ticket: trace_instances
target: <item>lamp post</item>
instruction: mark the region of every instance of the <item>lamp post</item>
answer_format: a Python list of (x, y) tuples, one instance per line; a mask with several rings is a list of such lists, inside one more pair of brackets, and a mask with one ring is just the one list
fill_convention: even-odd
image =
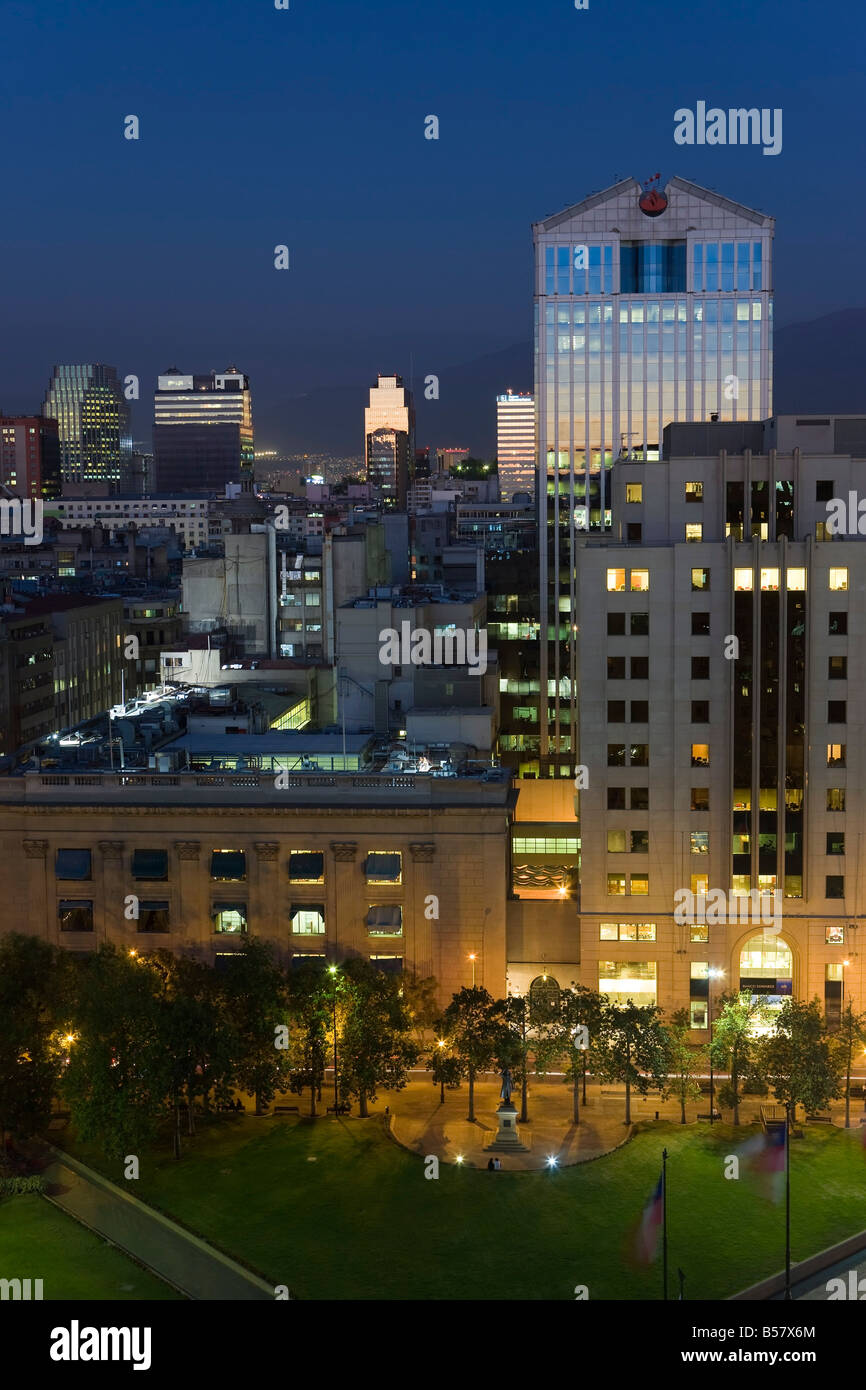
[(332, 1007), (333, 1029), (334, 1073), (334, 1110), (335, 1118), (338, 1114), (338, 1079), (337, 1064), (338, 1060), (337, 1045), (337, 1021), (336, 1012), (337, 990), (337, 966), (329, 966), (328, 971), (332, 978), (333, 986)]
[(710, 1088), (710, 1125), (714, 1123), (714, 1072), (712, 1048), (712, 979), (724, 976), (725, 971), (717, 969), (708, 969), (708, 1020), (709, 1042)]
[(444, 1104), (444, 1072), (443, 1068), (444, 1062), (444, 1058), (441, 1054), (446, 1045), (445, 1039), (438, 1039), (437, 1044), (440, 1051), (440, 1104)]
[(477, 956), (474, 952), (469, 954), (468, 958), (472, 963), (472, 987), (475, 988), (476, 982), (476, 971), (475, 964)]

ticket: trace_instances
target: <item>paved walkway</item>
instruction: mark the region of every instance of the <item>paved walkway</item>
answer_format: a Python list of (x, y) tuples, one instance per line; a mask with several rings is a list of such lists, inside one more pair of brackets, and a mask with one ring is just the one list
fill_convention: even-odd
[(50, 1146), (51, 1160), (43, 1171), (50, 1201), (147, 1267), (193, 1300), (273, 1301), (275, 1289), (227, 1256), (84, 1165)]

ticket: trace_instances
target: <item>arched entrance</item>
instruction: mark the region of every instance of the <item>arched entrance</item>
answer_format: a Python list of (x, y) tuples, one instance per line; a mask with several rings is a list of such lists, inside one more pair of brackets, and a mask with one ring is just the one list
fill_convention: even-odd
[(541, 1024), (551, 1021), (554, 1016), (560, 1000), (560, 988), (556, 979), (548, 975), (543, 975), (535, 978), (531, 983), (529, 991), (530, 1011), (530, 1021), (534, 1024)]
[(778, 1013), (786, 999), (793, 996), (793, 954), (790, 948), (779, 935), (761, 935), (752, 937), (744, 943), (739, 952), (739, 986), (740, 992), (755, 1001), (761, 1000), (765, 1007), (765, 1019), (754, 1031), (761, 1033), (770, 1031), (774, 1015)]

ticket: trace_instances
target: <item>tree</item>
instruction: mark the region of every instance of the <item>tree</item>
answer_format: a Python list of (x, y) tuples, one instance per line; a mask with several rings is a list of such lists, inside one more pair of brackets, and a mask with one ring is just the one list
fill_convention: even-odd
[(474, 1101), (474, 1086), (477, 1073), (491, 1066), (502, 1040), (503, 1015), (501, 1001), (494, 1001), (490, 994), (481, 986), (464, 987), (454, 994), (443, 1015), (445, 1035), (449, 1038), (453, 1054), (459, 1061), (462, 1076), (468, 1077), (469, 1091), (469, 1122), (475, 1122)]
[(685, 1008), (672, 1013), (670, 1024), (665, 1029), (668, 1051), (667, 1071), (669, 1080), (662, 1093), (664, 1099), (675, 1098), (679, 1101), (681, 1109), (681, 1123), (686, 1124), (686, 1103), (700, 1100), (701, 1089), (697, 1078), (706, 1060), (706, 1050), (694, 1047), (689, 1041), (690, 1027), (689, 1013)]
[(75, 998), (68, 1064), (61, 1080), (61, 1091), (68, 1099), (74, 1122), (82, 1138), (98, 1140), (110, 1159), (139, 1151), (155, 1138), (171, 1086), (169, 1061), (160, 1028), (160, 985), (156, 972), (147, 968), (142, 959), (104, 943), (94, 955), (77, 963)]
[(736, 1127), (740, 1124), (739, 1108), (741, 1103), (744, 1083), (754, 1089), (766, 1091), (766, 1085), (757, 1073), (757, 1059), (759, 1051), (759, 1040), (754, 1032), (755, 1024), (763, 1019), (766, 1013), (765, 1006), (760, 998), (750, 998), (734, 992), (720, 995), (718, 1016), (713, 1020), (713, 1035), (710, 1045), (713, 1064), (719, 1071), (728, 1073), (729, 1079), (718, 1087), (718, 1103), (733, 1110), (733, 1122)]
[(437, 982), (434, 976), (419, 977), (415, 972), (403, 972), (400, 978), (403, 997), (416, 1041), (422, 1049), (427, 1033), (436, 1026), (439, 1016), (437, 997)]
[(421, 1050), (411, 1036), (412, 1020), (397, 979), (385, 973), (363, 958), (352, 958), (342, 968), (346, 1001), (339, 1055), (339, 1089), (343, 1098), (358, 1097), (361, 1118), (368, 1115), (368, 1101), (375, 1101), (378, 1088), (401, 1090), (408, 1080), (408, 1070), (418, 1059)]
[(791, 999), (786, 1000), (776, 1019), (774, 1033), (762, 1041), (758, 1051), (758, 1060), (761, 1071), (771, 1085), (778, 1100), (790, 1108), (800, 1104), (809, 1112), (817, 1112), (827, 1107), (829, 1101), (841, 1095), (842, 1059), (828, 1032), (819, 1001), (816, 997), (807, 1003)]
[(842, 1012), (840, 1033), (836, 1037), (836, 1047), (845, 1070), (845, 1128), (850, 1128), (851, 1070), (855, 1048), (866, 1044), (866, 1013), (856, 1014), (850, 1001)]
[(319, 969), (307, 967), (288, 975), (288, 1006), (290, 1026), (290, 1045), (288, 1055), (289, 1087), (292, 1092), (300, 1095), (308, 1086), (310, 1090), (310, 1118), (317, 1118), (317, 1095), (320, 1095), (324, 1075), (328, 1031), (332, 1018), (332, 1008), (335, 983), (327, 973)]
[(631, 1094), (633, 1088), (641, 1095), (646, 1095), (652, 1087), (661, 1091), (667, 1081), (667, 1042), (660, 1019), (661, 1011), (657, 1006), (637, 1006), (631, 1000), (624, 1006), (605, 1004), (601, 1020), (601, 1045), (597, 1053), (601, 1074), (604, 1080), (624, 1082), (626, 1091), (625, 1124), (631, 1123)]
[(243, 950), (235, 954), (225, 975), (221, 977), (222, 990), (231, 1027), (235, 1080), (244, 1090), (255, 1096), (256, 1113), (261, 1113), (287, 1081), (288, 1065), (285, 1051), (275, 1047), (276, 1027), (284, 1023), (286, 1011), (286, 981), (281, 971), (274, 965), (271, 946), (253, 939), (246, 943)]
[(586, 1103), (586, 1083), (587, 1061), (601, 1041), (605, 1002), (600, 993), (582, 985), (573, 985), (570, 989), (561, 989), (558, 1003), (546, 1030), (546, 1035), (539, 1047), (537, 1066), (543, 1061), (545, 1068), (550, 1060), (562, 1057), (566, 1062), (565, 1081), (572, 1086), (573, 1124), (580, 1124), (580, 1088), (582, 1084), (583, 1102)]
[(539, 1046), (538, 1032), (543, 1025), (537, 1025), (534, 1031), (531, 1026), (531, 1002), (527, 995), (510, 995), (501, 1005), (504, 1023), (501, 1039), (497, 1051), (500, 1065), (507, 1065), (520, 1085), (521, 1096), (520, 1123), (528, 1122), (528, 1084), (529, 1058)]
[(432, 1073), (432, 1083), (440, 1085), (440, 1104), (444, 1104), (444, 1093), (446, 1086), (450, 1089), (458, 1088), (463, 1074), (461, 1060), (450, 1052), (448, 1041), (440, 1035), (445, 1029), (445, 1019), (436, 1020), (435, 1030), (438, 1036), (428, 1046), (426, 1053), (426, 1069)]
[(50, 1115), (52, 1098), (61, 1072), (66, 1049), (61, 1038), (69, 1030), (63, 1027), (67, 957), (44, 940), (15, 933), (0, 939), (0, 1167), (6, 1152), (7, 1133), (15, 1140), (26, 1140), (44, 1128)]

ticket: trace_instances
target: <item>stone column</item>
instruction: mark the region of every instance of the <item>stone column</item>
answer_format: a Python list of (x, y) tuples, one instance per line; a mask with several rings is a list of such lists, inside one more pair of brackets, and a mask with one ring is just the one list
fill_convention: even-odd
[(59, 928), (55, 900), (49, 900), (47, 873), (48, 840), (24, 839), (23, 844), (26, 866), (26, 918), (15, 928), (24, 931), (30, 928), (34, 935), (39, 935), (55, 943), (59, 940)]
[(433, 945), (438, 923), (439, 907), (438, 896), (433, 894), (433, 863), (436, 847), (435, 842), (414, 842), (409, 845), (412, 863), (412, 869), (410, 889), (404, 908), (404, 914), (408, 920), (404, 922), (405, 948), (404, 967), (413, 970), (422, 978), (432, 975), (434, 955)]
[(102, 900), (94, 902), (94, 925), (95, 933), (100, 942), (105, 941), (120, 945), (130, 938), (130, 930), (135, 934), (137, 925), (135, 921), (127, 921), (124, 916), (124, 898), (131, 890), (123, 874), (123, 862), (124, 842), (103, 840), (97, 843), (102, 859), (101, 890)]
[(351, 841), (331, 842), (330, 846), (334, 860), (334, 887), (331, 901), (335, 903), (336, 915), (335, 920), (326, 921), (326, 939), (331, 955), (336, 948), (337, 957), (342, 957), (353, 949), (366, 957), (368, 953), (368, 941), (365, 924), (366, 906), (359, 898), (355, 865), (357, 842)]
[(256, 871), (250, 887), (250, 902), (251, 934), (274, 945), (281, 963), (285, 964), (288, 930), (284, 898), (279, 877), (279, 853), (280, 847), (278, 842), (254, 842), (253, 846), (256, 856)]
[(199, 841), (179, 841), (174, 844), (179, 862), (179, 870), (174, 892), (172, 896), (173, 928), (181, 932), (183, 941), (195, 947), (200, 959), (203, 954), (209, 960), (212, 938), (209, 908), (200, 863), (201, 845)]

